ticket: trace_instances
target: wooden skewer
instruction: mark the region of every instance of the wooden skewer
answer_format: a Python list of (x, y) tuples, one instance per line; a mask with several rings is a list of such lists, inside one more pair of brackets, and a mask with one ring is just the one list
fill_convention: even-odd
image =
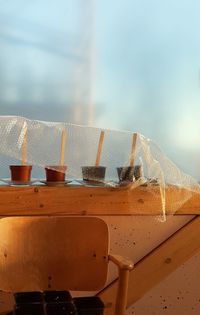
[(97, 153), (95, 166), (99, 166), (101, 158), (102, 149), (103, 145), (105, 132), (103, 131), (102, 130), (100, 136), (99, 141)]
[(27, 163), (27, 126), (25, 126), (24, 136), (22, 146), (22, 165), (26, 165)]
[(132, 144), (130, 158), (130, 166), (133, 167), (135, 163), (136, 155), (136, 151), (137, 137), (137, 133), (133, 133), (132, 138)]
[(60, 157), (60, 165), (62, 166), (64, 165), (65, 157), (65, 150), (66, 134), (66, 130), (64, 129), (63, 128), (61, 138), (61, 142)]

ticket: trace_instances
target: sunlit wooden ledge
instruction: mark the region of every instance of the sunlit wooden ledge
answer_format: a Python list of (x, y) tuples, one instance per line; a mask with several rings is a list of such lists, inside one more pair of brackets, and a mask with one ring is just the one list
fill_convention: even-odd
[[(160, 215), (162, 207), (161, 202), (160, 190), (158, 186), (140, 186), (134, 189), (130, 189), (127, 187), (120, 187), (116, 188), (108, 187), (90, 187), (78, 186), (58, 187), (36, 186), (22, 187), (0, 186), (0, 216), (23, 215), (111, 215)], [(167, 214), (175, 213), (178, 214), (200, 214), (200, 194), (189, 191), (183, 188), (181, 189), (175, 186), (170, 186), (166, 188), (166, 204)]]

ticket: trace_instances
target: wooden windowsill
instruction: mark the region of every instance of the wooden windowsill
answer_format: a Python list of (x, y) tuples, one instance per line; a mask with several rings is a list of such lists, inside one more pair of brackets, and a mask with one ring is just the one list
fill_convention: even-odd
[[(159, 186), (142, 186), (132, 189), (129, 187), (96, 187), (72, 186), (59, 187), (37, 186), (18, 186), (0, 186), (0, 216), (31, 215), (97, 215), (101, 216), (108, 215), (162, 215), (161, 199)], [(200, 214), (200, 194), (192, 192), (184, 188), (180, 188), (175, 186), (168, 186), (166, 189), (166, 214), (186, 214), (190, 215), (195, 214)]]

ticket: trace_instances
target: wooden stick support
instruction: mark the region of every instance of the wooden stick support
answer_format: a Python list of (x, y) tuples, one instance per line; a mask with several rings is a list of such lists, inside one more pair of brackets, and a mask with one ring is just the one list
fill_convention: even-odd
[(136, 155), (136, 151), (137, 137), (137, 133), (133, 133), (132, 138), (132, 144), (130, 158), (130, 166), (133, 167), (135, 163)]
[(99, 141), (97, 153), (95, 166), (99, 166), (100, 164), (102, 150), (104, 139), (105, 132), (103, 131), (102, 130), (100, 136)]
[(22, 165), (26, 165), (27, 163), (27, 126), (25, 126), (24, 135), (22, 146)]
[(63, 128), (61, 138), (61, 142), (60, 157), (60, 165), (62, 166), (64, 165), (65, 157), (65, 150), (66, 134), (66, 130), (64, 129)]

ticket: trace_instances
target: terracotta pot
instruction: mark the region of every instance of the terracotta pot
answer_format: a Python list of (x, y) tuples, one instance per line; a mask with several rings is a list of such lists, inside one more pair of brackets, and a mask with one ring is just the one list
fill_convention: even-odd
[(67, 166), (58, 166), (52, 165), (54, 166), (47, 166), (45, 167), (46, 177), (46, 181), (49, 182), (55, 182), (59, 181), (60, 182), (65, 181), (65, 173), (67, 169)]
[(32, 166), (30, 165), (10, 165), (11, 176), (11, 180), (14, 182), (29, 182), (31, 178), (31, 174)]
[(128, 167), (118, 167), (117, 169), (118, 177), (120, 182), (133, 182), (135, 180), (134, 173), (134, 167), (130, 166), (126, 166)]
[(105, 179), (106, 167), (100, 166), (83, 166), (82, 169), (83, 180), (90, 181), (104, 181)]

